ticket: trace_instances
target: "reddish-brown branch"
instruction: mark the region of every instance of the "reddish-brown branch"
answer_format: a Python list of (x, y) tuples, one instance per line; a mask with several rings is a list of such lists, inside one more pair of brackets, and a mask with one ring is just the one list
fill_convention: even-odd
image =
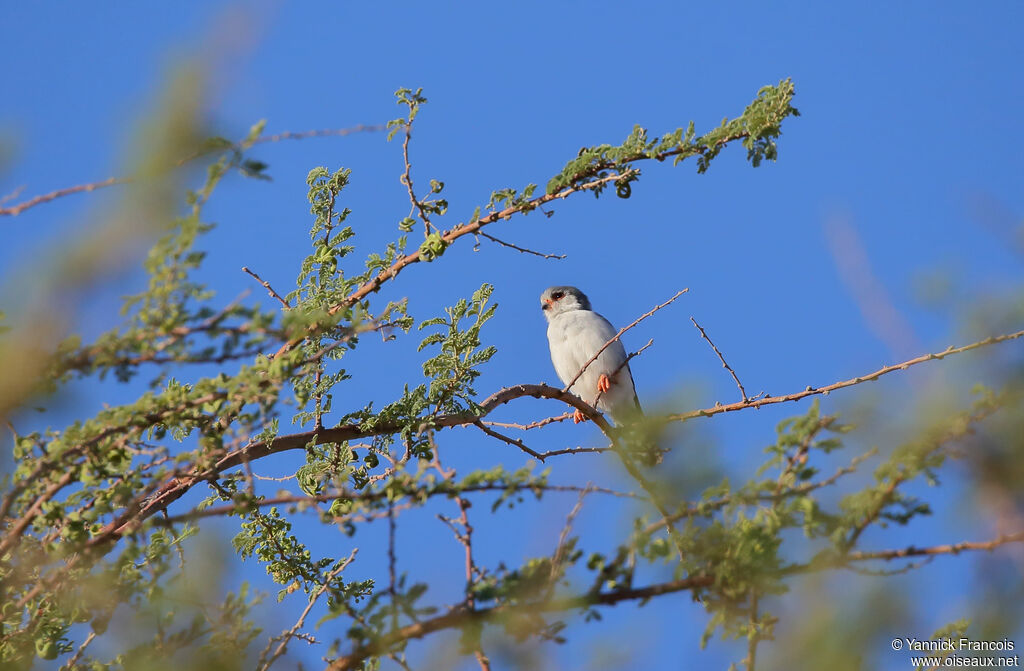
[(435, 632), (460, 627), (472, 621), (490, 621), (519, 613), (557, 612), (602, 605), (613, 606), (621, 602), (643, 600), (666, 594), (710, 586), (713, 582), (712, 576), (696, 576), (653, 585), (641, 588), (632, 588), (537, 602), (511, 604), (480, 609), (461, 607), (439, 616), (403, 627), (366, 645), (358, 647), (349, 654), (334, 660), (328, 667), (326, 671), (343, 671), (356, 668), (367, 658), (380, 655), (405, 641), (421, 638)]
[(942, 359), (948, 356), (962, 353), (990, 345), (1024, 337), (1024, 330), (1013, 333), (992, 337), (959, 347), (951, 346), (942, 352), (923, 355), (901, 363), (884, 367), (869, 374), (834, 383), (820, 388), (806, 387), (804, 391), (778, 396), (766, 396), (724, 405), (720, 404), (713, 407), (681, 413), (668, 415), (666, 420), (685, 421), (698, 417), (704, 417), (751, 408), (799, 400), (813, 395), (826, 395), (833, 391), (874, 380), (884, 375), (906, 369), (912, 366), (929, 361)]
[[(261, 441), (228, 453), (209, 470), (196, 471), (193, 475), (168, 481), (140, 513), (141, 519), (148, 518), (182, 496), (195, 484), (242, 463), (244, 458), (252, 461), (287, 450), (302, 449), (313, 439), (319, 444), (340, 442), (399, 432), (402, 428), (398, 423), (377, 425), (371, 430), (364, 430), (357, 424), (342, 425), (317, 432), (308, 432), (279, 437), (269, 442)], [(723, 405), (667, 416), (669, 420), (682, 421), (771, 404), (793, 401), (870, 381), (892, 372), (905, 369), (924, 362), (1019, 338), (1024, 335), (1024, 330), (1014, 333), (992, 337), (960, 347), (951, 347), (941, 353), (924, 355), (908, 361), (883, 368), (867, 375), (839, 382), (817, 389), (809, 387), (801, 392), (780, 396), (770, 396), (727, 405)], [(613, 438), (613, 430), (596, 410), (571, 393), (546, 385), (532, 385), (524, 384), (501, 389), (480, 403), (479, 412), (438, 416), (431, 421), (434, 428), (441, 429), (474, 424), (499, 407), (521, 397), (547, 398), (560, 401), (580, 411), (589, 419), (593, 420), (609, 438)]]
[(68, 187), (36, 196), (12, 206), (0, 208), (0, 216), (15, 216), (28, 209), (44, 203), (52, 201), (62, 197), (78, 193), (89, 192), (102, 188), (132, 182), (131, 178), (120, 178), (112, 177), (105, 180)]
[(926, 547), (919, 547), (911, 546), (899, 549), (878, 551), (866, 551), (852, 552), (845, 555), (842, 559), (852, 561), (886, 560), (886, 561), (919, 556), (935, 556), (947, 554), (958, 554), (964, 551), (977, 551), (981, 550), (990, 551), (997, 547), (1012, 543), (1024, 542), (1024, 532), (1003, 535), (990, 541), (980, 542), (964, 542)]
[[(341, 490), (325, 494), (313, 495), (286, 495), (204, 508), (157, 520), (157, 524), (162, 526), (211, 517), (230, 516), (256, 507), (261, 508), (288, 504), (303, 505), (332, 502), (339, 499), (368, 502), (378, 501), (388, 496), (388, 490), (358, 491)], [(572, 485), (555, 485), (531, 483), (516, 485), (496, 483), (447, 488), (435, 488), (425, 493), (426, 497), (439, 496), (451, 497), (457, 494), (466, 494), (509, 491), (579, 493), (585, 488)], [(642, 498), (635, 494), (602, 487), (590, 486), (589, 492), (610, 495), (625, 498)]]
[[(714, 579), (710, 576), (695, 576), (688, 578), (649, 586), (538, 602), (511, 604), (482, 609), (460, 607), (440, 616), (405, 626), (368, 644), (358, 647), (349, 654), (335, 660), (327, 667), (327, 671), (342, 671), (355, 668), (367, 658), (384, 654), (397, 645), (410, 640), (422, 638), (434, 632), (460, 627), (473, 621), (491, 621), (520, 612), (557, 612), (602, 605), (613, 606), (624, 601), (646, 600), (661, 595), (713, 585)], [(1024, 542), (1024, 532), (1002, 536), (989, 542), (967, 542), (921, 548), (913, 547), (885, 551), (852, 553), (843, 557), (848, 561), (863, 561), (875, 559), (890, 560), (913, 556), (934, 556), (972, 550), (990, 550), (1001, 545), (1016, 542)], [(807, 572), (809, 566), (794, 567), (793, 572)]]
[(510, 422), (486, 421), (482, 423), (492, 426), (498, 426), (506, 428), (513, 428), (523, 430), (530, 430), (542, 427), (552, 423), (562, 422), (572, 418), (573, 413), (568, 412), (560, 415), (547, 418), (526, 424)]
[[(540, 252), (526, 248), (520, 247), (514, 244), (502, 240), (485, 232), (481, 231), (477, 234), (498, 244), (515, 250), (524, 253), (538, 256), (547, 259), (554, 259), (561, 260), (568, 257), (563, 254), (549, 254)], [(474, 251), (477, 249), (474, 246)]]
[(526, 453), (542, 462), (545, 460), (545, 455), (537, 452), (530, 448), (521, 441), (507, 436), (487, 427), (484, 423), (478, 421), (473, 424), (489, 436), (496, 438), (506, 443), (517, 447)]
[(412, 124), (410, 120), (405, 125), (404, 141), (402, 146), (404, 165), (404, 171), (399, 181), (407, 188), (408, 195), (414, 211), (418, 212), (420, 218), (424, 224), (424, 237), (429, 236), (432, 226), (428, 213), (423, 203), (416, 197), (411, 176), (411, 163), (409, 155), (409, 146), (411, 139), (411, 134)]
[(247, 267), (243, 265), (242, 270), (251, 276), (265, 288), (270, 296), (276, 299), (287, 309), (292, 309), (289, 303), (275, 291), (268, 281), (263, 280), (258, 274)]
[[(629, 169), (619, 173), (613, 173), (593, 181), (568, 187), (557, 192), (533, 198), (523, 205), (514, 205), (492, 213), (466, 224), (460, 224), (448, 231), (443, 231), (441, 236), (445, 246), (449, 246), (459, 238), (476, 233), (483, 227), (500, 220), (510, 218), (516, 214), (530, 211), (546, 203), (560, 199), (564, 199), (575, 193), (593, 189), (628, 178), (637, 173), (636, 169)], [(393, 264), (360, 286), (339, 303), (331, 307), (328, 312), (332, 315), (364, 299), (370, 294), (379, 290), (384, 283), (396, 277), (408, 266), (423, 261), (422, 253), (418, 250), (396, 260)], [(303, 339), (295, 339), (281, 347), (275, 355), (276, 357), (298, 345)]]
[(548, 591), (549, 596), (559, 578), (560, 578), (562, 565), (565, 559), (568, 537), (575, 519), (581, 511), (586, 495), (592, 491), (592, 483), (588, 483), (584, 490), (580, 493), (576, 504), (570, 511), (560, 534), (552, 560), (550, 574), (550, 583)]
[(691, 316), (691, 321), (701, 334), (702, 338), (706, 340), (720, 360), (724, 368), (728, 370), (741, 393), (741, 397), (744, 402), (749, 401), (744, 388), (735, 372), (726, 361), (724, 356), (714, 343), (706, 333), (704, 328)]

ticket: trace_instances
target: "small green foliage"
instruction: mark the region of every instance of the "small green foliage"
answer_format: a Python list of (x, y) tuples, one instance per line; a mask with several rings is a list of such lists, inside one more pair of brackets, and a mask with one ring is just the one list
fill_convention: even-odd
[[(423, 374), (432, 379), (426, 396), (427, 402), (441, 412), (458, 412), (472, 406), (472, 398), (477, 394), (471, 385), (480, 374), (479, 367), (491, 359), (497, 350), (494, 346), (481, 347), (480, 333), (482, 326), (495, 314), (497, 304), (487, 305), (494, 288), (490, 284), (483, 284), (472, 296), (470, 300), (460, 299), (456, 305), (445, 310), (446, 316), (426, 320), (419, 325), (420, 330), (432, 326), (442, 326), (446, 329), (429, 335), (420, 343), (419, 350), (440, 344), (440, 352), (423, 363)], [(468, 327), (462, 331), (461, 322), (465, 319), (473, 320)]]
[(561, 172), (547, 183), (546, 193), (554, 194), (566, 189), (595, 184), (592, 189), (597, 197), (608, 184), (599, 181), (615, 174), (622, 176), (613, 180), (619, 197), (628, 198), (631, 192), (631, 184), (639, 177), (630, 164), (643, 159), (664, 160), (672, 156), (676, 164), (689, 157), (696, 156), (698, 173), (704, 173), (721, 150), (732, 141), (741, 140), (748, 153), (748, 159), (755, 168), (765, 159), (777, 160), (777, 147), (774, 141), (781, 135), (781, 123), (787, 116), (798, 116), (799, 112), (791, 104), (795, 89), (790, 79), (785, 79), (776, 86), (766, 86), (759, 91), (758, 96), (746, 109), (742, 115), (732, 120), (723, 120), (722, 125), (700, 137), (696, 137), (692, 121), (685, 131), (681, 128), (649, 141), (646, 129), (637, 125), (620, 145), (605, 144), (581, 149), (577, 157), (566, 165)]
[(440, 257), (444, 252), (447, 247), (447, 243), (438, 231), (429, 234), (419, 248), (420, 257), (425, 261), (430, 262)]
[(423, 89), (419, 88), (414, 93), (411, 89), (403, 88), (399, 88), (395, 94), (397, 104), (406, 106), (408, 110), (407, 116), (389, 121), (387, 125), (389, 130), (387, 138), (390, 142), (398, 131), (411, 125), (418, 113), (420, 107), (428, 102), (422, 94)]

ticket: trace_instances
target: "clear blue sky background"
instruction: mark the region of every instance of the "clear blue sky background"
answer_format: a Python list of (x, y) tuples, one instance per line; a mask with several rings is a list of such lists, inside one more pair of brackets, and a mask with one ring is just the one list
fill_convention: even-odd
[[(1018, 130), (1024, 111), (1021, 3), (631, 3), (263, 3), (81, 4), (4, 3), (0, 10), (4, 83), (0, 106), (0, 140), (15, 150), (0, 170), (0, 193), (25, 185), (25, 196), (122, 173), (135, 125), (181, 62), (195, 60), (208, 72), (208, 121), (224, 136), (237, 137), (263, 117), (270, 133), (380, 123), (400, 115), (391, 95), (398, 86), (423, 87), (430, 102), (418, 120), (412, 147), (415, 182), (446, 181), (450, 225), (467, 218), (497, 188), (545, 182), (585, 145), (621, 141), (635, 123), (658, 135), (694, 120), (699, 132), (740, 113), (761, 86), (792, 77), (802, 117), (785, 121), (778, 162), (752, 170), (739, 147), (729, 148), (703, 176), (692, 166), (648, 165), (630, 200), (583, 197), (558, 205), (553, 219), (533, 215), (492, 226), (490, 233), (530, 248), (569, 255), (565, 261), (544, 260), (483, 242), (477, 252), (463, 241), (434, 266), (411, 268), (386, 291), (389, 298), (409, 296), (412, 314), (423, 319), (489, 281), (501, 308), (486, 332), (500, 351), (477, 386), (484, 394), (511, 383), (554, 381), (536, 297), (548, 284), (576, 283), (614, 324), (624, 324), (685, 286), (691, 293), (631, 333), (627, 345), (656, 344), (632, 365), (640, 396), (648, 406), (680, 410), (735, 400), (738, 391), (688, 321), (692, 314), (706, 327), (751, 392), (785, 393), (842, 379), (963, 340), (958, 317), (974, 297), (1021, 284), (1021, 245), (1012, 235), (1024, 209)], [(271, 183), (229, 178), (206, 213), (218, 226), (203, 245), (210, 251), (202, 275), (226, 302), (254, 283), (238, 269), (247, 264), (283, 291), (289, 290), (308, 243), (304, 175), (315, 165), (353, 168), (353, 184), (346, 194), (362, 255), (382, 246), (408, 211), (399, 145), (370, 134), (260, 146), (253, 155), (270, 164)], [(589, 668), (602, 643), (625, 632), (633, 641), (632, 668), (723, 668), (743, 652), (725, 642), (697, 652), (704, 612), (684, 596), (609, 611), (606, 621), (571, 628), (569, 646), (541, 648), (561, 668)], [(801, 409), (793, 406), (721, 418), (688, 428), (670, 465), (684, 471), (693, 463), (716, 464), (737, 478), (749, 477), (778, 420)], [(109, 193), (68, 198), (0, 221), (0, 275), (22, 264), (46, 266), (49, 246), (88, 232), (93, 209), (116, 195)], [(973, 559), (941, 559), (916, 576), (889, 579), (923, 595), (894, 635), (923, 636), (960, 615), (972, 595)], [(552, 498), (503, 515), (504, 528), (480, 532), (483, 561), (549, 554), (574, 498)], [(398, 539), (401, 568), (433, 582), (438, 600), (456, 593), (462, 580), (460, 550), (440, 523), (423, 514)], [(335, 408), (394, 398), (420, 368), (412, 344), (368, 348), (350, 362), (357, 379)], [(872, 548), (978, 539), (992, 535), (983, 512), (956, 515), (963, 502), (950, 497), (916, 530), (864, 538)], [(83, 301), (76, 320), (92, 334), (116, 315), (116, 296), (138, 288), (140, 274), (127, 272)], [(460, 467), (523, 464), (524, 456), (472, 434), (451, 432)], [(598, 458), (574, 457), (553, 464), (552, 482), (623, 482), (616, 465)], [(79, 386), (64, 408), (68, 416), (128, 397), (134, 389)], [(577, 527), (598, 537), (628, 517), (596, 500), (587, 505)], [(598, 444), (593, 427), (557, 427), (532, 445)], [(941, 377), (924, 371), (884, 382), (884, 390), (905, 399)], [(907, 668), (908, 661), (879, 644), (858, 652), (882, 668)], [(506, 417), (537, 417), (560, 410), (550, 404), (521, 403)], [(943, 299), (924, 304), (919, 289), (937, 275), (946, 279)], [(330, 557), (346, 554), (350, 541), (340, 534), (317, 545)], [(383, 556), (367, 549), (354, 567), (372, 576)], [(853, 391), (823, 400), (826, 410), (843, 409), (862, 396)], [(241, 576), (273, 592), (261, 569), (249, 563)], [(298, 454), (273, 463), (282, 473), (294, 471)], [(922, 586), (952, 578), (956, 587), (939, 593)], [(855, 581), (847, 581), (836, 606), (854, 599)], [(380, 375), (377, 354), (388, 357), (390, 370)], [(944, 496), (962, 495), (954, 481)]]

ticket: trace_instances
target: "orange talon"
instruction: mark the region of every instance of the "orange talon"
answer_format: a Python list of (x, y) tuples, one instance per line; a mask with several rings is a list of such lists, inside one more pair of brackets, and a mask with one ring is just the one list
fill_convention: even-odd
[(587, 420), (586, 416), (578, 409), (576, 409), (573, 414), (573, 421), (578, 424)]
[(606, 393), (610, 390), (611, 384), (609, 377), (605, 374), (601, 374), (598, 380), (597, 384), (597, 388), (600, 393)]

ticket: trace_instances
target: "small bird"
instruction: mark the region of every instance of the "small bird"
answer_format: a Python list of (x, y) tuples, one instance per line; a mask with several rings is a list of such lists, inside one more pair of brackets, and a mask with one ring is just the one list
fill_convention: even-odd
[[(545, 290), (540, 297), (542, 309), (548, 322), (547, 335), (553, 365), (563, 384), (569, 385), (588, 362), (616, 335), (617, 331), (605, 318), (591, 309), (590, 301), (578, 288), (570, 286), (554, 286)], [(621, 341), (617, 340), (607, 346), (570, 387), (571, 391), (599, 410), (610, 415), (617, 425), (629, 424), (642, 415), (626, 353)], [(577, 409), (574, 414), (574, 421), (578, 423), (587, 418)]]

